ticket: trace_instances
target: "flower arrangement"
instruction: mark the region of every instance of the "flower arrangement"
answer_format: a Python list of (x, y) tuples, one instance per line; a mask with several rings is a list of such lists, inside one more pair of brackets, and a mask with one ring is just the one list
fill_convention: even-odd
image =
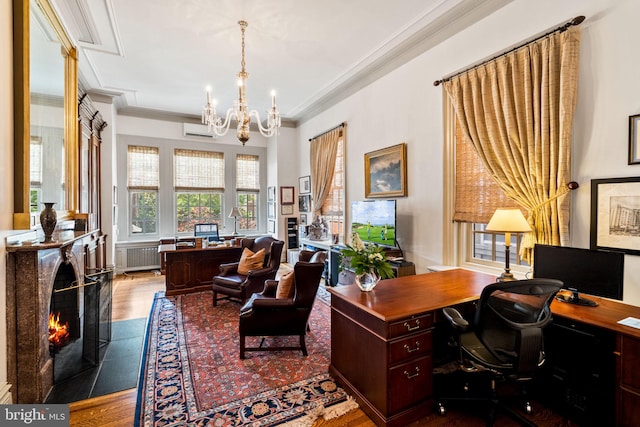
[(354, 270), (356, 275), (361, 275), (367, 273), (373, 273), (382, 278), (390, 278), (394, 277), (393, 270), (384, 253), (383, 248), (375, 245), (365, 245), (355, 231), (352, 235), (352, 241), (351, 245), (346, 245), (346, 248), (341, 250), (341, 263), (343, 267), (347, 264)]

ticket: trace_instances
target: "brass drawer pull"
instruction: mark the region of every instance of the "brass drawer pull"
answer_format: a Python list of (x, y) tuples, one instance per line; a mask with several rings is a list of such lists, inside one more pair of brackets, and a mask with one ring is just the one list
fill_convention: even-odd
[(415, 325), (413, 328), (408, 322), (404, 322), (404, 326), (406, 327), (408, 331), (412, 331), (416, 330), (420, 328), (420, 320), (416, 318)]
[(409, 372), (405, 370), (404, 373), (407, 378), (407, 379), (411, 379), (416, 377), (419, 376), (419, 367), (417, 367), (415, 368), (415, 372), (414, 374), (410, 374)]
[(420, 349), (420, 345), (419, 341), (417, 341), (415, 342), (415, 346), (414, 348), (410, 348), (408, 344), (405, 344), (404, 347), (407, 352), (410, 353), (421, 350)]

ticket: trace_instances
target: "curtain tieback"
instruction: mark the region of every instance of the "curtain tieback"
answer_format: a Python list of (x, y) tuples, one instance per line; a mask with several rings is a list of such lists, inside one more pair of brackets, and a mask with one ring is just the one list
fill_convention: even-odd
[(534, 214), (534, 213), (540, 210), (544, 206), (552, 202), (565, 195), (569, 192), (578, 188), (579, 184), (575, 181), (571, 181), (563, 187), (561, 187), (559, 191), (554, 196), (547, 199), (535, 206), (529, 210), (530, 214), (530, 219)]

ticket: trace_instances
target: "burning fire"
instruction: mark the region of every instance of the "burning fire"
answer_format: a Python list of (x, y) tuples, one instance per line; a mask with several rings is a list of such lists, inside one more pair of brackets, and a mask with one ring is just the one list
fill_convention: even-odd
[(69, 335), (69, 323), (67, 322), (63, 324), (59, 323), (60, 312), (56, 315), (50, 312), (48, 325), (49, 333), (49, 342), (56, 348), (62, 347), (67, 343)]

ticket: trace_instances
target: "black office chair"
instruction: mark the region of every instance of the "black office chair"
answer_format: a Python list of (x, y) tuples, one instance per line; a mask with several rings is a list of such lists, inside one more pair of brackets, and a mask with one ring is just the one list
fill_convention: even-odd
[[(446, 411), (445, 403), (449, 401), (485, 401), (489, 408), (488, 426), (493, 425), (497, 410), (501, 410), (523, 425), (536, 426), (520, 413), (512, 409), (497, 392), (497, 383), (510, 383), (518, 385), (525, 396), (524, 410), (528, 413), (532, 412), (531, 404), (527, 401), (524, 386), (532, 380), (536, 371), (545, 363), (543, 329), (551, 320), (550, 303), (563, 285), (562, 281), (551, 279), (532, 279), (497, 283), (489, 285), (482, 292), (471, 324), (465, 320), (459, 311), (451, 307), (443, 308), (443, 314), (453, 329), (453, 343), (459, 350), (459, 369), (441, 372), (434, 370), (436, 400), (439, 412), (444, 415)], [(451, 395), (444, 395), (444, 388), (460, 380), (461, 395), (454, 391), (449, 391)], [(478, 386), (480, 393), (470, 385)]]

